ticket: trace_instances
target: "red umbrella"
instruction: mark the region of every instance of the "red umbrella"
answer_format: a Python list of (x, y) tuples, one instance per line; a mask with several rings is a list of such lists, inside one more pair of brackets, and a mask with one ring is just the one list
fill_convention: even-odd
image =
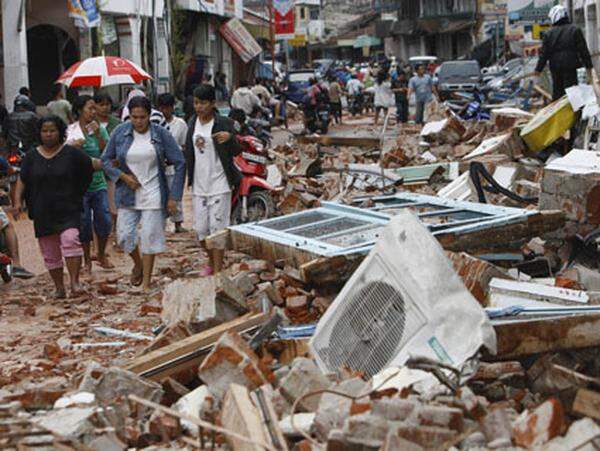
[(134, 63), (124, 58), (111, 56), (89, 58), (76, 63), (72, 66), (58, 78), (57, 83), (62, 83), (68, 87), (89, 86), (95, 86), (97, 87), (120, 84), (138, 84), (143, 80), (151, 79), (150, 75)]

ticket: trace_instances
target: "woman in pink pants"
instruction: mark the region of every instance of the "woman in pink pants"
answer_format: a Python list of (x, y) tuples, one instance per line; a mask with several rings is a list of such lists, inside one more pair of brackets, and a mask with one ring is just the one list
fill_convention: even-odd
[(45, 262), (56, 288), (56, 298), (66, 298), (66, 293), (63, 275), (63, 258), (66, 264), (70, 279), (71, 295), (76, 296), (82, 293), (82, 289), (79, 280), (79, 274), (83, 253), (83, 249), (79, 239), (79, 232), (84, 195), (92, 179), (93, 170), (92, 161), (83, 151), (65, 144), (66, 126), (59, 117), (50, 115), (39, 120), (39, 140), (42, 144), (27, 153), (23, 161), (17, 187), (15, 208), (22, 212), (21, 198), (25, 197), (30, 218), (33, 219), (35, 232)]

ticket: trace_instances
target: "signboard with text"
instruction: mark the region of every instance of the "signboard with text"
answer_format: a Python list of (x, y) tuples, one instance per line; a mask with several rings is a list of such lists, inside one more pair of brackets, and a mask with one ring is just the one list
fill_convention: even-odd
[(222, 35), (236, 53), (237, 53), (244, 63), (247, 63), (261, 53), (262, 49), (258, 43), (244, 26), (240, 20), (236, 18), (233, 18), (219, 28)]
[(295, 32), (295, 17), (294, 0), (273, 0), (272, 4), (274, 9), (275, 29), (275, 38), (278, 40), (284, 40), (293, 39)]

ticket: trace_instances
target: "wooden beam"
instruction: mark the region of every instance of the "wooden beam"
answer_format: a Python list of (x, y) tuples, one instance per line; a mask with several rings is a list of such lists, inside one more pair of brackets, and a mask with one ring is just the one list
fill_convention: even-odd
[(497, 337), (497, 355), (489, 358), (505, 360), (540, 353), (596, 346), (600, 346), (600, 314), (582, 314), (557, 318), (540, 318), (529, 320), (509, 320), (493, 324)]
[(581, 388), (577, 391), (575, 399), (572, 406), (572, 412), (577, 415), (581, 416), (590, 417), (596, 420), (600, 420), (600, 393), (590, 390)]
[(304, 283), (311, 285), (338, 284), (342, 283), (349, 279), (352, 274), (363, 260), (363, 255), (348, 257), (342, 256), (317, 258), (301, 265), (299, 269), (301, 278)]
[(556, 230), (563, 227), (566, 221), (564, 212), (556, 210), (542, 211), (536, 214), (528, 216), (524, 216), (522, 221), (500, 226), (467, 232), (452, 232), (437, 234), (436, 237), (445, 250), (456, 251), (466, 251), (473, 252), (486, 250), (498, 245), (506, 246), (507, 244), (539, 236)]
[(156, 381), (160, 381), (179, 373), (198, 367), (203, 360), (209, 349), (225, 332), (232, 331), (241, 332), (258, 326), (267, 321), (269, 316), (269, 313), (247, 314), (228, 322), (150, 352), (135, 359), (123, 368)]
[(252, 440), (255, 443), (243, 442), (234, 436), (226, 436), (226, 439), (232, 449), (239, 451), (262, 451), (263, 447), (253, 444), (256, 443), (269, 443), (270, 439), (267, 435), (262, 422), (262, 418), (259, 411), (252, 401), (248, 389), (244, 386), (236, 384), (231, 384), (225, 395), (221, 410), (220, 423), (224, 428), (234, 431)]
[(231, 241), (230, 233), (228, 229), (224, 229), (209, 236), (205, 238), (205, 244), (207, 249), (231, 249), (232, 246)]
[(234, 230), (230, 230), (233, 249), (239, 252), (247, 254), (259, 259), (263, 259), (276, 264), (289, 265), (298, 268), (303, 264), (311, 261), (321, 256), (290, 245), (281, 244)]
[(380, 146), (380, 138), (371, 136), (347, 136), (325, 135), (297, 135), (296, 139), (299, 144), (311, 144), (315, 143), (327, 146), (342, 146), (355, 147), (372, 148)]

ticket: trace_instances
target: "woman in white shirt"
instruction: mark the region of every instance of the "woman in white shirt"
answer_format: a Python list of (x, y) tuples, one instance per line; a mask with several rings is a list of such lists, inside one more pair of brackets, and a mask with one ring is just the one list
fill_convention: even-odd
[[(168, 130), (150, 122), (151, 104), (147, 98), (138, 96), (129, 101), (129, 120), (115, 129), (102, 157), (103, 167), (112, 180), (116, 180), (116, 191), (115, 200), (118, 208), (117, 225), (117, 239), (121, 248), (131, 256), (134, 264), (131, 280), (133, 285), (142, 285), (144, 293), (149, 291), (156, 254), (163, 252), (166, 247), (164, 230), (166, 216), (175, 214), (178, 202), (182, 197), (185, 174), (185, 161), (181, 150)], [(172, 185), (168, 184), (166, 174), (166, 161), (173, 165), (175, 174)], [(138, 237), (138, 224), (140, 229)]]
[(395, 105), (395, 97), (392, 88), (391, 79), (388, 72), (383, 70), (378, 73), (375, 88), (375, 95), (374, 99), (375, 111), (374, 125), (377, 126), (378, 122), (379, 112), (383, 110), (383, 118), (387, 115), (389, 108)]

